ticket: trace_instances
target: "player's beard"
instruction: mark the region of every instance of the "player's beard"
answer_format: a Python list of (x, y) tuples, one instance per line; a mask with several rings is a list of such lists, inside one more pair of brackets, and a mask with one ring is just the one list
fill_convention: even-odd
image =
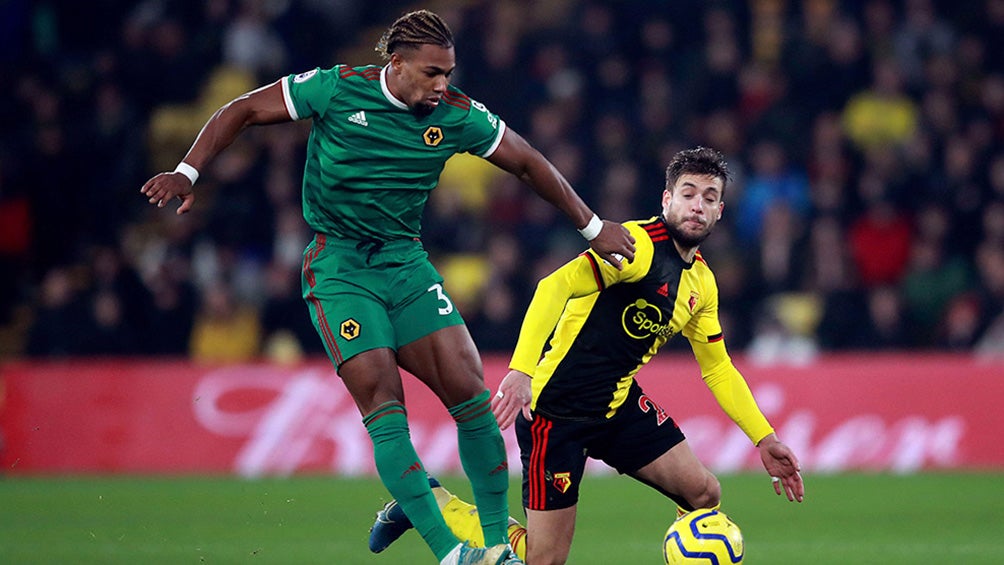
[(682, 218), (674, 222), (667, 221), (667, 228), (671, 236), (677, 243), (683, 247), (688, 248), (696, 247), (706, 239), (711, 231), (711, 226), (704, 223), (705, 229), (697, 233), (685, 231), (681, 228), (681, 224), (686, 220)]
[(437, 107), (423, 102), (418, 102), (412, 109), (414, 114), (419, 117), (426, 117), (432, 114)]

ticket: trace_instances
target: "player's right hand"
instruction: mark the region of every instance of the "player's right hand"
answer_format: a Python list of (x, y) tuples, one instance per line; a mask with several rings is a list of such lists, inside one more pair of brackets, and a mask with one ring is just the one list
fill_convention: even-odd
[(176, 211), (178, 215), (188, 212), (193, 206), (195, 199), (192, 183), (185, 175), (175, 172), (164, 172), (153, 177), (144, 184), (140, 192), (147, 197), (150, 204), (155, 204), (159, 208), (164, 207), (171, 199), (178, 198), (181, 202)]
[(521, 410), (528, 421), (532, 419), (530, 411), (530, 403), (532, 398), (531, 385), (531, 376), (516, 370), (511, 370), (501, 382), (498, 391), (492, 398), (491, 407), (500, 428), (504, 430), (510, 426), (515, 420)]
[(800, 473), (800, 463), (792, 450), (785, 444), (778, 440), (775, 434), (771, 433), (760, 441), (757, 445), (763, 465), (772, 479), (773, 487), (777, 495), (785, 494), (789, 501), (803, 502), (805, 493), (804, 483)]
[(629, 262), (633, 261), (635, 254), (635, 240), (624, 226), (615, 222), (604, 220), (602, 229), (595, 239), (590, 241), (591, 248), (603, 259), (619, 270), (623, 269), (622, 260)]

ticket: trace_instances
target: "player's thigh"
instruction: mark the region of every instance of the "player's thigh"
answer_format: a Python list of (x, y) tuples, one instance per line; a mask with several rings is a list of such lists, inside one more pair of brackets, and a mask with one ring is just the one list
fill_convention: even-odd
[(637, 471), (653, 462), (686, 439), (674, 420), (650, 397), (645, 394), (635, 382), (615, 415), (605, 425), (603, 434), (590, 445), (590, 456), (601, 460), (621, 473), (632, 475)]
[(576, 506), (586, 461), (586, 448), (594, 436), (596, 424), (571, 420), (550, 419), (538, 413), (529, 422), (521, 413), (517, 416), (515, 425), (522, 466), (522, 493), (524, 509), (545, 511), (558, 510)]
[(382, 293), (381, 281), (387, 276), (381, 271), (367, 268), (359, 263), (359, 257), (333, 244), (324, 245), (327, 240), (319, 237), (306, 250), (302, 274), (302, 294), (315, 327), (333, 364), (339, 369), (344, 362), (363, 352), (380, 348), (396, 349), (397, 342), (392, 321)]
[[(393, 300), (389, 301), (388, 315), (395, 332), (396, 348), (400, 349), (407, 345), (446, 328), (464, 324), (464, 320), (444, 286), (442, 277), (430, 262), (422, 258), (413, 260), (392, 270), (390, 284)], [(456, 345), (473, 348), (473, 343), (465, 332), (450, 335)]]
[(340, 373), (343, 364), (358, 354), (375, 349), (382, 348), (393, 349), (396, 342), (392, 326), (385, 310), (381, 303), (370, 295), (351, 289), (330, 288), (320, 292), (312, 291), (304, 294), (312, 320), (330, 359)]
[(577, 506), (572, 506), (556, 510), (527, 510), (527, 563), (539, 564), (566, 563), (574, 535)]
[(415, 261), (401, 269), (397, 275), (403, 275), (396, 285), (402, 298), (393, 304), (389, 316), (397, 339), (398, 361), (401, 366), (421, 380), (450, 408), (485, 391), (481, 361), (474, 343), (460, 314), (442, 284), (442, 278), (432, 265), (424, 261)]
[(631, 474), (646, 483), (652, 485), (665, 492), (680, 496), (692, 506), (697, 507), (715, 506), (720, 500), (720, 486), (716, 477), (697, 457), (690, 447), (685, 439), (648, 464)]
[(404, 403), (404, 388), (401, 382), (401, 374), (398, 370), (393, 351), (385, 347), (371, 349), (355, 355), (339, 366), (338, 373), (359, 409), (359, 413), (365, 416), (382, 404), (393, 401)]
[(462, 324), (442, 328), (400, 347), (396, 357), (400, 366), (415, 376), (430, 388), (441, 400), (445, 406), (452, 407), (468, 400), (487, 390), (483, 380), (483, 371), (479, 355), (466, 327)]

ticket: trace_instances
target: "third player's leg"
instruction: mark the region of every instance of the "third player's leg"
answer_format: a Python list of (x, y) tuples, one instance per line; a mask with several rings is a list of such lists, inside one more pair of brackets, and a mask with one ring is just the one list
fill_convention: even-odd
[(567, 561), (574, 533), (577, 505), (556, 510), (527, 510), (527, 563), (533, 565), (543, 565), (562, 564)]
[(634, 472), (632, 476), (660, 490), (678, 500), (682, 498), (693, 508), (709, 508), (719, 504), (721, 496), (721, 488), (718, 480), (711, 471), (707, 469), (695, 455), (685, 439), (673, 447), (653, 461)]

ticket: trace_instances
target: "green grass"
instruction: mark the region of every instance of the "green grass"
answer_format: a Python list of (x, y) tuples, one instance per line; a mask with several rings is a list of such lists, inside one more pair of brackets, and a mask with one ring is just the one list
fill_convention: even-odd
[[(29, 478), (7, 477), (0, 479), (0, 563), (200, 564), (247, 563), (292, 564), (366, 564), (435, 563), (417, 535), (411, 532), (379, 556), (367, 551), (367, 531), (375, 511), (388, 497), (377, 480), (316, 477), (258, 480), (193, 477), (180, 478), (116, 477)], [(807, 500), (796, 505), (776, 496), (763, 474), (723, 476), (724, 509), (742, 528), (746, 542), (746, 565), (807, 564), (994, 564), (1004, 562), (1004, 474), (936, 474), (905, 475), (859, 474), (806, 476)], [(585, 482), (570, 564), (659, 564), (661, 536), (675, 515), (674, 506), (654, 492), (623, 477), (588, 477)], [(470, 496), (462, 478), (446, 476), (442, 482), (460, 495)], [(518, 484), (514, 484), (510, 500), (518, 502)]]

